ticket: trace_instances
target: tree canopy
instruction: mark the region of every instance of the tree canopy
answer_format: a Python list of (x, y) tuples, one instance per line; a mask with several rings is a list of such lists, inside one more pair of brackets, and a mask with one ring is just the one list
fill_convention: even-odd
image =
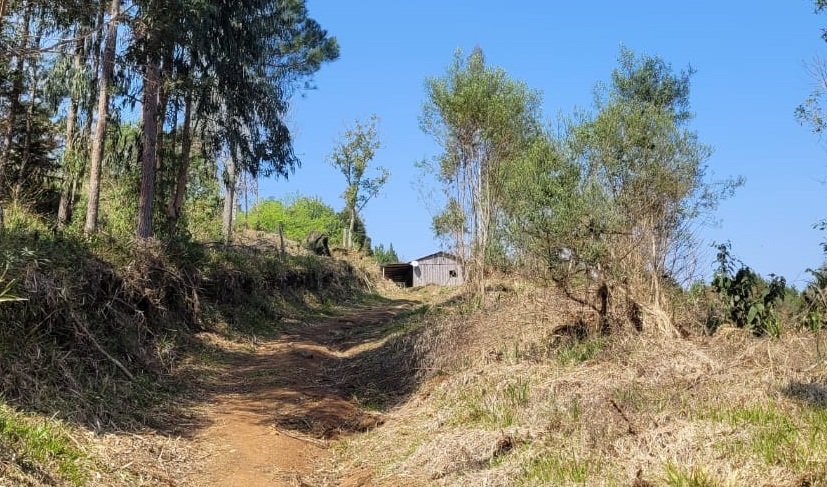
[(526, 146), (540, 130), (539, 115), (539, 94), (531, 90), (523, 83), (512, 80), (503, 69), (487, 66), (482, 49), (475, 49), (467, 58), (458, 50), (445, 75), (426, 79), (426, 99), (420, 120), (421, 130), (434, 137), (442, 152), (427, 168), (441, 184), (446, 200), (446, 206), (433, 220), (434, 233), (450, 240), (456, 253), (468, 264), (470, 277), (484, 287), (484, 273), (492, 249), (496, 248), (496, 234), (500, 225), (500, 210), (504, 196), (504, 182), (513, 169), (514, 162), (521, 157)]
[[(188, 0), (115, 0), (66, 5), (32, 0), (2, 2), (0, 41), (5, 48), (0, 53), (0, 100), (0, 205), (9, 201), (22, 179), (33, 192), (58, 192), (54, 208), (44, 209), (55, 213), (61, 229), (71, 224), (74, 206), (84, 205), (86, 234), (97, 230), (100, 191), (108, 187), (105, 161), (115, 156), (108, 145), (111, 124), (133, 123), (140, 127), (140, 148), (130, 155), (139, 167), (134, 189), (138, 202), (133, 227), (138, 238), (152, 237), (157, 230), (175, 231), (185, 205), (187, 183), (194, 177), (191, 161), (195, 149), (212, 161), (225, 186), (228, 209), (234, 207), (235, 187), (242, 172), (256, 177), (287, 176), (299, 165), (285, 119), (292, 95), (312, 87), (312, 78), (322, 65), (339, 57), (338, 42), (309, 16), (305, 1), (244, 0), (239, 2)], [(139, 104), (139, 117), (129, 116)]]

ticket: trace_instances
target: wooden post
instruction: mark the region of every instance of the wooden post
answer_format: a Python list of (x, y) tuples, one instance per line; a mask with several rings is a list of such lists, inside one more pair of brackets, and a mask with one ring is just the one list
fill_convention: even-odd
[(600, 330), (603, 335), (607, 335), (611, 333), (611, 325), (608, 318), (609, 298), (609, 289), (607, 284), (603, 282), (598, 290), (598, 298), (600, 299), (599, 322)]
[(280, 221), (278, 224), (278, 231), (280, 239), (280, 245), (281, 257), (283, 261), (286, 257), (286, 253), (284, 240), (283, 223)]

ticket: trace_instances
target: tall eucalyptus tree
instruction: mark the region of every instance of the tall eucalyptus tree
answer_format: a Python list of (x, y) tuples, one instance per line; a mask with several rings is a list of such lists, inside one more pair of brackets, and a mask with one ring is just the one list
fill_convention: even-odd
[(84, 232), (88, 234), (97, 231), (101, 167), (104, 151), (106, 130), (109, 114), (110, 89), (112, 84), (115, 65), (115, 60), (121, 4), (121, 0), (111, 0), (109, 11), (109, 20), (107, 25), (103, 51), (101, 61), (101, 71), (97, 107), (97, 120), (92, 145), (88, 191), (87, 212), (84, 228)]
[[(284, 119), (290, 96), (297, 90), (307, 87), (310, 79), (323, 63), (337, 59), (339, 52), (337, 42), (314, 20), (309, 18), (304, 0), (275, 1), (271, 0), (248, 0), (233, 2), (225, 0), (206, 5), (193, 32), (191, 62), (197, 79), (195, 87), (195, 117), (200, 128), (200, 135), (207, 148), (215, 154), (224, 153), (224, 180), (228, 208), (234, 208), (234, 192), (238, 173), (245, 171), (254, 176), (287, 176), (300, 164), (293, 151), (290, 134)], [(224, 224), (225, 239), (229, 239), (233, 211), (226, 211)]]

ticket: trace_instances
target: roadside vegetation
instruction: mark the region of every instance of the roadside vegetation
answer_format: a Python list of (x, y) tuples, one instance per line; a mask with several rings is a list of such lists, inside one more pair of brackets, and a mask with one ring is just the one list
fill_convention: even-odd
[[(0, 486), (149, 486), (186, 482), (199, 464), (192, 438), (204, 427), (198, 408), (211, 399), (205, 386), (220, 367), (238, 366), (242, 350), (279, 337), (284, 329), (372, 305), (373, 322), (340, 324), (317, 347), (348, 348), (347, 360), (335, 361), (336, 390), (371, 422), (325, 426), (318, 435), (333, 452), (331, 463), (303, 480), (313, 485), (389, 485), (827, 486), (827, 339), (827, 268), (815, 264), (805, 289), (790, 288), (783, 276), (760, 276), (725, 242), (714, 243), (718, 259), (710, 279), (699, 266), (696, 229), (745, 182), (736, 175), (715, 181), (707, 163), (712, 150), (693, 129), (690, 96), (693, 69), (676, 70), (659, 56), (620, 49), (617, 65), (595, 89), (595, 104), (546, 124), (540, 93), (488, 62), (481, 48), (456, 54), (443, 75), (426, 78), (421, 128), (438, 142), (441, 153), (418, 166), (441, 190), (445, 207), (433, 218), (433, 231), (464, 264), (466, 283), (462, 288), (404, 290), (380, 279), (376, 264), (398, 262), (392, 243), (373, 246), (361, 212), (389, 180), (390, 172), (372, 161), (380, 145), (377, 116), (354, 124), (332, 149), (328, 162), (345, 177), (341, 212), (310, 195), (248, 201), (260, 177), (287, 177), (300, 166), (284, 122), (291, 96), (308, 86), (314, 73), (339, 56), (337, 41), (309, 16), (304, 1), (211, 3), (89, 2), (65, 6), (34, 0), (3, 0), (0, 11)], [(822, 132), (823, 83), (796, 113), (818, 133)], [(388, 318), (377, 310), (390, 296), (410, 306)], [(52, 47), (41, 39), (65, 39)], [(140, 102), (140, 117), (128, 115)]]
[(572, 333), (584, 310), (557, 291), (540, 289), (520, 282), (509, 282), (503, 291), (488, 291), (486, 308), (470, 311), (462, 306), (440, 307), (421, 316), (421, 330), (398, 336), (396, 348), (416, 351), (419, 387), (405, 402), (385, 401), (383, 426), (339, 443), (328, 480), (331, 485), (355, 471), (371, 478), (371, 485), (454, 485), (739, 486), (751, 484), (781, 486), (827, 485), (827, 432), (825, 428), (824, 335), (785, 320), (779, 335), (757, 337), (751, 330), (726, 323), (710, 334), (702, 323), (685, 323), (688, 335), (680, 339), (653, 329), (615, 333), (609, 336)]
[[(352, 264), (314, 255), (289, 241), (289, 253), (282, 258), (277, 236), (253, 232), (238, 234), (243, 243), (229, 247), (191, 242), (161, 244), (151, 247), (128, 247), (112, 239), (89, 240), (76, 236), (7, 228), (0, 238), (2, 249), (19, 249), (6, 257), (5, 292), (0, 314), (0, 368), (3, 372), (0, 416), (1, 478), (18, 479), (9, 485), (63, 485), (63, 481), (79, 485), (129, 485), (147, 472), (115, 472), (91, 451), (94, 437), (153, 431), (158, 435), (185, 436), (192, 434), (192, 408), (205, 398), (195, 395), (198, 378), (189, 372), (193, 363), (216, 355), (201, 333), (216, 334), (244, 344), (278, 335), (284, 320), (329, 314), (336, 305), (360, 299), (370, 282), (365, 270)], [(149, 477), (145, 485), (154, 485), (165, 477)]]

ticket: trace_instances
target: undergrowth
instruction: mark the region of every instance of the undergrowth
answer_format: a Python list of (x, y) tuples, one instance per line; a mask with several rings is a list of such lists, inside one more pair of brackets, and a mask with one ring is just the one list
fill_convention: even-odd
[(517, 480), (519, 485), (535, 486), (550, 485), (587, 485), (590, 478), (600, 471), (600, 461), (593, 458), (585, 457), (579, 457), (573, 454), (559, 451), (548, 451), (541, 455), (533, 458), (524, 464)]
[(724, 484), (715, 479), (701, 466), (686, 467), (678, 464), (671, 460), (664, 465), (664, 483), (670, 487), (720, 487)]

